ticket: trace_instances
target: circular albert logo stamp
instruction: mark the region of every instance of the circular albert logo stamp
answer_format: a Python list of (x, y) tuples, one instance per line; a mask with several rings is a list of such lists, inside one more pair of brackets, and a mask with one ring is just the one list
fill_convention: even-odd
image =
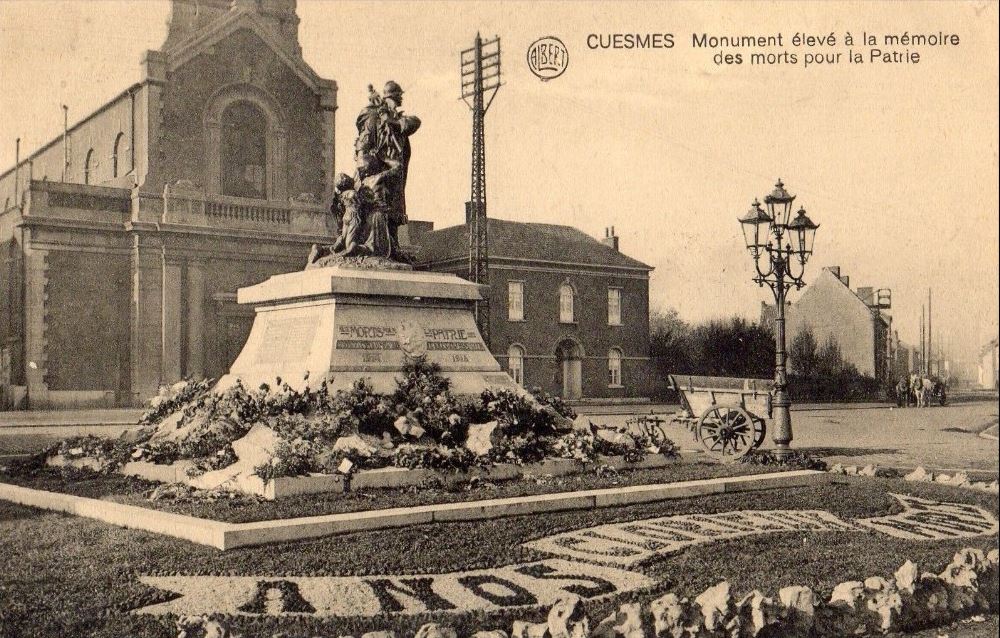
[(563, 74), (568, 66), (569, 59), (568, 50), (561, 40), (553, 36), (545, 36), (533, 42), (528, 48), (526, 58), (528, 66), (532, 73), (543, 81), (547, 81), (558, 77)]

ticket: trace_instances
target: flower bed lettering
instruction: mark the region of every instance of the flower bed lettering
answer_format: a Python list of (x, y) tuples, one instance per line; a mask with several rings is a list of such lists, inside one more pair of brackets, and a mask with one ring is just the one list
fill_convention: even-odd
[[(798, 531), (825, 533), (881, 533), (895, 538), (954, 539), (997, 534), (999, 521), (990, 513), (976, 506), (939, 502), (893, 494), (905, 509), (901, 514), (847, 521), (822, 510), (739, 511), (714, 514), (672, 516), (600, 526), (558, 534), (526, 543), (524, 547), (553, 556), (544, 560), (492, 569), (418, 576), (310, 577), (143, 576), (140, 580), (150, 586), (176, 593), (178, 597), (136, 610), (152, 614), (265, 614), (308, 613), (318, 616), (373, 616), (386, 613), (467, 612), (550, 605), (568, 595), (596, 599), (649, 587), (654, 583), (636, 567), (655, 556), (677, 552), (691, 546), (757, 534)], [(262, 612), (261, 589), (280, 591), (283, 603), (272, 605)], [(303, 612), (302, 600), (316, 611)]]

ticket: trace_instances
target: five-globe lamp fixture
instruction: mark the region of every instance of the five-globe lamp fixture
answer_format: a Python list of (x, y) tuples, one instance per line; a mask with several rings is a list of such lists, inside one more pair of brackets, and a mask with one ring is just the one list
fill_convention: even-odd
[(739, 219), (747, 248), (754, 261), (757, 274), (753, 279), (759, 286), (767, 285), (772, 290), (776, 304), (775, 325), (776, 358), (775, 369), (774, 394), (772, 404), (772, 437), (775, 444), (774, 454), (780, 458), (791, 454), (792, 428), (789, 409), (791, 404), (787, 388), (785, 333), (785, 300), (787, 292), (794, 286), (797, 290), (805, 285), (803, 278), (806, 263), (812, 254), (817, 225), (807, 215), (805, 209), (800, 207), (793, 219), (791, 213), (795, 196), (790, 194), (779, 178), (773, 191), (764, 198), (765, 209), (756, 198), (747, 213)]

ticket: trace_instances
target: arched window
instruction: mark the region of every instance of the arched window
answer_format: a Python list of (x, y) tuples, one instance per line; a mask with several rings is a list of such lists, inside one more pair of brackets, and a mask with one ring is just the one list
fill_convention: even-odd
[(523, 386), (524, 382), (524, 361), (525, 349), (518, 345), (511, 345), (508, 350), (508, 372), (515, 382)]
[(221, 119), (221, 137), (220, 154), (222, 194), (231, 196), (261, 199), (266, 199), (267, 116), (258, 105), (249, 101), (235, 101), (224, 110)]
[(94, 162), (94, 151), (91, 147), (86, 154), (84, 165), (84, 184), (91, 184), (92, 171), (94, 167), (93, 160)]
[(124, 134), (120, 132), (116, 137), (114, 142), (112, 158), (112, 177), (115, 178), (119, 177), (121, 154), (125, 148), (123, 146)]
[(609, 386), (621, 386), (622, 384), (621, 372), (622, 360), (622, 351), (616, 348), (609, 349), (608, 359)]
[(559, 310), (560, 322), (565, 323), (571, 323), (575, 321), (574, 316), (574, 289), (570, 284), (565, 283), (560, 286), (559, 293)]

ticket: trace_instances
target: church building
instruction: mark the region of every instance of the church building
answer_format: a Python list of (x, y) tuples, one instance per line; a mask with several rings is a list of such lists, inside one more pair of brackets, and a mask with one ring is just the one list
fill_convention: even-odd
[[(242, 349), (252, 323), (254, 309), (236, 304), (236, 289), (303, 267), (312, 243), (328, 243), (335, 229), (327, 207), (333, 192), (336, 82), (319, 77), (301, 57), (295, 0), (172, 0), (167, 38), (160, 49), (144, 52), (139, 80), (0, 176), (0, 409), (141, 405), (162, 386), (186, 377), (221, 377)], [(602, 243), (570, 227), (492, 221), (493, 349), (499, 361), (517, 372), (525, 383), (572, 396), (636, 396), (648, 346), (648, 267), (619, 253), (609, 237)], [(412, 221), (404, 236), (419, 246), (420, 267), (462, 274), (461, 259), (469, 245), (461, 227), (432, 231), (430, 225)], [(533, 241), (545, 241), (553, 261), (533, 248)]]

